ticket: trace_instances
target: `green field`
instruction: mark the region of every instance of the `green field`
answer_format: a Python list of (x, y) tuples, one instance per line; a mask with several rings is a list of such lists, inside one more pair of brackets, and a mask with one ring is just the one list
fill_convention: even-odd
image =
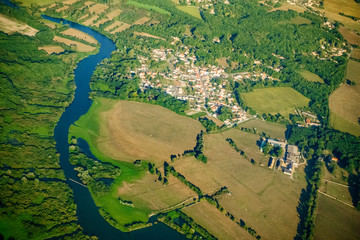
[(299, 70), (296, 72), (300, 74), (307, 80), (313, 82), (317, 82), (324, 83), (323, 79), (321, 79), (318, 75), (306, 70)]
[(329, 198), (319, 193), (318, 207), (318, 211), (315, 222), (314, 239), (325, 240), (331, 239), (334, 240), (341, 240), (345, 239), (350, 240), (355, 240), (360, 238), (360, 212), (335, 200)]
[(250, 120), (245, 122), (238, 125), (240, 129), (242, 127), (246, 128), (251, 129), (255, 128), (258, 133), (264, 132), (270, 136), (272, 138), (281, 139), (285, 139), (285, 134), (286, 128), (283, 124), (279, 124), (261, 120), (259, 119), (252, 119)]
[(298, 16), (293, 18), (289, 21), (293, 24), (299, 25), (306, 24), (311, 24), (311, 20), (308, 19), (300, 16)]
[(202, 18), (200, 14), (199, 9), (195, 6), (177, 6), (177, 10), (178, 9), (195, 17), (199, 19), (203, 19)]
[(65, 0), (56, 1), (58, 0), (18, 0), (20, 1), (22, 5), (26, 6), (30, 6), (32, 4), (36, 4), (40, 6), (41, 6), (57, 2), (61, 2)]
[(292, 88), (288, 87), (279, 87), (275, 88), (255, 89), (254, 91), (247, 93), (242, 93), (241, 96), (247, 105), (259, 113), (267, 113), (274, 114), (279, 113), (286, 117), (288, 114), (293, 113), (294, 109), (297, 108), (307, 106), (310, 100)]
[(356, 61), (350, 60), (348, 63), (347, 68), (346, 79), (347, 79), (355, 83), (355, 85), (350, 86), (343, 84), (331, 94), (329, 98), (330, 118), (330, 123), (332, 127), (341, 131), (347, 132), (352, 134), (358, 136), (360, 135), (360, 125), (358, 124), (358, 120), (360, 116), (360, 63)]
[(162, 14), (171, 15), (171, 13), (161, 8), (151, 5), (141, 3), (134, 1), (130, 0), (126, 2), (126, 4), (135, 6), (139, 8), (142, 8), (148, 10), (154, 11)]
[(343, 118), (339, 115), (331, 111), (330, 114), (330, 125), (335, 129), (352, 134), (356, 136), (360, 136), (360, 125), (349, 121)]

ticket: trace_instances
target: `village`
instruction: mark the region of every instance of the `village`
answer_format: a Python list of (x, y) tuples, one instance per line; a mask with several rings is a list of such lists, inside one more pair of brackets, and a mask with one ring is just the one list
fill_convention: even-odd
[[(223, 122), (229, 127), (247, 120), (249, 117), (244, 109), (241, 108), (232, 94), (232, 89), (228, 87), (230, 77), (235, 81), (246, 79), (254, 81), (263, 80), (273, 80), (273, 78), (265, 73), (244, 72), (228, 74), (222, 67), (211, 65), (201, 67), (196, 65), (196, 56), (190, 52), (189, 47), (183, 46), (182, 52), (171, 49), (153, 49), (150, 57), (138, 56), (141, 66), (130, 73), (138, 76), (141, 80), (139, 89), (144, 90), (148, 88), (157, 88), (178, 99), (189, 102), (191, 109), (188, 113), (190, 115), (201, 112), (205, 112), (209, 116), (217, 118), (221, 107), (230, 107), (234, 117), (231, 119), (227, 119)], [(176, 37), (173, 42), (177, 42)]]

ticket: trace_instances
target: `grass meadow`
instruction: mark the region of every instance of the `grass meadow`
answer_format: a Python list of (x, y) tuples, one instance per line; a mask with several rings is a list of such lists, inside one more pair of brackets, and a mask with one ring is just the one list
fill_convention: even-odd
[(330, 122), (332, 127), (339, 130), (343, 131), (348, 132), (357, 136), (360, 136), (360, 125), (358, 124), (358, 120), (360, 116), (360, 62), (351, 60), (348, 62), (346, 78), (355, 83), (355, 85), (350, 86), (343, 84), (331, 94), (329, 99), (330, 115)]
[(304, 69), (296, 71), (303, 77), (307, 80), (313, 82), (317, 82), (324, 83), (323, 79), (321, 79), (318, 75), (311, 72), (307, 70), (303, 70)]
[(238, 125), (239, 128), (243, 127), (246, 128), (251, 129), (255, 128), (258, 133), (264, 132), (270, 136), (272, 138), (281, 139), (285, 139), (285, 135), (286, 127), (282, 124), (274, 123), (265, 121), (258, 119), (252, 119), (250, 120), (242, 123)]
[(360, 238), (360, 212), (355, 209), (341, 203), (335, 200), (329, 198), (319, 193), (318, 209), (315, 222), (314, 239), (325, 240), (329, 239), (336, 240), (341, 240), (345, 239), (350, 240), (355, 240)]
[(279, 113), (284, 116), (288, 116), (288, 114), (293, 113), (294, 109), (297, 108), (307, 106), (310, 100), (292, 88), (288, 87), (272, 87), (274, 88), (255, 89), (254, 91), (247, 93), (241, 93), (242, 97), (246, 104), (257, 112), (261, 114), (262, 113), (267, 113), (274, 114)]
[(126, 4), (135, 6), (139, 8), (143, 8), (144, 9), (153, 11), (163, 14), (171, 15), (171, 13), (161, 8), (151, 5), (141, 3), (131, 0), (130, 0), (126, 2)]
[(176, 8), (184, 12), (189, 14), (194, 17), (199, 19), (203, 19), (202, 18), (200, 14), (199, 9), (195, 6), (177, 6)]

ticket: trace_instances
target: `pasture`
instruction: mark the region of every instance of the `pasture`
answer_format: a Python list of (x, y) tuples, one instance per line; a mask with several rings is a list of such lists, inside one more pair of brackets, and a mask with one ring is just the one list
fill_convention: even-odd
[[(306, 184), (303, 177), (292, 180), (285, 175), (258, 165), (260, 156), (266, 159), (258, 149), (256, 142), (258, 136), (234, 129), (218, 134), (205, 135), (205, 148), (204, 153), (208, 158), (207, 165), (192, 158), (180, 159), (175, 161), (172, 165), (191, 182), (200, 188), (204, 194), (212, 194), (225, 185), (229, 188), (231, 195), (224, 194), (218, 197), (219, 203), (238, 220), (243, 219), (247, 225), (253, 228), (263, 237), (269, 239), (290, 239), (295, 237), (298, 219), (296, 208), (302, 187)], [(225, 140), (227, 137), (231, 137), (240, 149), (244, 150), (249, 157), (253, 157), (258, 162), (254, 166), (250, 161), (245, 159), (230, 146)], [(205, 219), (212, 225), (219, 224), (218, 219), (209, 217)], [(187, 208), (185, 212), (195, 218), (198, 213), (191, 214), (191, 208)], [(214, 211), (219, 211), (214, 207)]]
[(195, 6), (177, 6), (176, 8), (186, 13), (187, 13), (192, 16), (199, 19), (203, 19), (202, 18), (200, 14), (199, 9)]
[(206, 200), (203, 200), (198, 203), (190, 206), (182, 211), (195, 220), (195, 222), (205, 228), (214, 236), (220, 240), (226, 240), (235, 239), (233, 240), (239, 239), (250, 240), (254, 239), (248, 232), (243, 229), (233, 221), (231, 220), (213, 206), (209, 204)]
[(157, 12), (161, 14), (171, 15), (171, 13), (163, 9), (156, 6), (140, 3), (132, 0), (131, 0), (130, 0), (126, 2), (127, 5), (131, 5), (135, 6), (139, 8), (143, 8), (144, 9), (153, 11)]
[(355, 48), (351, 53), (351, 57), (356, 59), (360, 60), (360, 49), (359, 48)]
[(355, 209), (345, 205), (335, 200), (329, 198), (319, 193), (318, 209), (315, 222), (314, 239), (325, 240), (329, 239), (336, 240), (341, 240), (345, 239), (350, 240), (355, 240), (360, 238), (360, 212)]
[(243, 127), (246, 128), (251, 129), (255, 128), (258, 133), (265, 132), (267, 135), (268, 133), (271, 138), (281, 139), (285, 139), (285, 134), (286, 128), (283, 124), (279, 124), (265, 121), (258, 119), (252, 119), (250, 120), (242, 123), (238, 125), (239, 128)]
[(348, 79), (355, 83), (356, 85), (350, 86), (343, 84), (330, 95), (329, 100), (329, 105), (331, 113), (330, 116), (330, 122), (332, 127), (339, 130), (343, 131), (348, 132), (357, 136), (360, 136), (360, 125), (358, 124), (358, 120), (360, 116), (360, 76), (360, 63), (356, 61), (350, 60), (347, 67), (346, 79)]
[(271, 87), (273, 88), (256, 89), (251, 92), (247, 93), (241, 93), (241, 96), (246, 104), (257, 112), (261, 114), (262, 113), (267, 113), (274, 114), (279, 113), (286, 117), (287, 117), (289, 113), (293, 113), (294, 109), (297, 108), (307, 106), (310, 100), (292, 88), (288, 87)]
[(326, 181), (325, 180), (322, 184), (322, 185), (319, 190), (327, 194), (351, 205), (353, 205), (352, 202), (352, 198), (350, 194), (349, 189), (348, 187), (342, 186), (332, 182)]
[(300, 13), (304, 12), (306, 9), (300, 6), (293, 4), (287, 3), (287, 2), (283, 4), (280, 7), (272, 9), (271, 11), (270, 9), (270, 12), (280, 10), (285, 11), (292, 10), (296, 11)]
[(298, 70), (297, 73), (298, 73), (307, 80), (313, 82), (317, 82), (324, 83), (324, 80), (320, 78), (317, 74), (315, 74), (307, 70), (301, 69), (302, 70)]
[(307, 24), (311, 24), (311, 20), (308, 19), (300, 16), (297, 16), (293, 18), (289, 21), (293, 24), (300, 25)]
[[(203, 128), (199, 122), (193, 119), (179, 115), (169, 110), (159, 106), (134, 102), (109, 100), (100, 98), (96, 98), (91, 108), (87, 114), (82, 116), (75, 124), (79, 127), (72, 126), (71, 131), (81, 132), (82, 137), (88, 141), (91, 149), (97, 149), (101, 154), (114, 159), (133, 162), (137, 159), (141, 159), (150, 160), (160, 166), (164, 161), (169, 160), (171, 154), (181, 154), (186, 150), (194, 148), (196, 141), (196, 136)], [(105, 109), (101, 107), (105, 105), (110, 106)]]

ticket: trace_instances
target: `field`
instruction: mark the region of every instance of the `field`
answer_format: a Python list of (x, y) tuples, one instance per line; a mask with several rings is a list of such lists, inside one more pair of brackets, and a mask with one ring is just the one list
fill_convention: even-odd
[(190, 14), (190, 15), (199, 19), (203, 19), (202, 18), (200, 14), (199, 9), (195, 6), (177, 6), (177, 10), (178, 9), (186, 13)]
[[(36, 4), (40, 6), (42, 6), (50, 4), (56, 2), (56, 0), (20, 0), (21, 4), (25, 6), (30, 6), (32, 4)], [(62, 0), (59, 1), (62, 2)]]
[(166, 39), (153, 35), (143, 32), (136, 32), (135, 30), (134, 35), (141, 36), (143, 36), (152, 38), (159, 39), (165, 41), (166, 41)]
[(66, 45), (71, 46), (75, 46), (77, 51), (82, 52), (87, 52), (94, 51), (96, 48), (92, 46), (88, 45), (75, 41), (65, 38), (60, 37), (55, 35), (53, 41), (63, 43)]
[(146, 4), (144, 4), (131, 0), (127, 1), (126, 4), (132, 5), (137, 7), (140, 8), (141, 8), (154, 11), (159, 13), (164, 14), (171, 15), (171, 13), (161, 8), (154, 6)]
[(87, 34), (83, 32), (73, 28), (70, 28), (62, 32), (61, 33), (65, 35), (69, 35), (77, 38), (88, 42), (90, 43), (97, 44), (97, 42), (94, 38)]
[(292, 23), (298, 25), (307, 24), (311, 24), (311, 20), (308, 19), (300, 16), (298, 16), (293, 18), (289, 21)]
[(351, 53), (351, 57), (356, 59), (360, 60), (360, 49), (356, 48), (357, 49), (353, 49), (353, 51)]
[[(258, 149), (256, 145), (256, 141), (260, 137), (233, 129), (219, 134), (215, 134), (207, 135), (205, 139), (205, 150), (204, 154), (208, 157), (208, 163), (204, 164), (191, 158), (177, 160), (173, 165), (177, 171), (184, 175), (188, 180), (197, 186), (206, 194), (211, 194), (218, 190), (223, 186), (227, 186), (231, 192), (231, 196), (226, 194), (222, 195), (218, 198), (220, 203), (224, 209), (234, 215), (236, 220), (243, 219), (247, 225), (253, 228), (261, 235), (263, 239), (290, 239), (295, 237), (298, 220), (296, 208), (302, 187), (304, 187), (305, 182), (303, 177), (292, 180), (283, 174), (268, 169), (258, 165), (260, 158), (266, 159)], [(257, 162), (256, 165), (251, 164), (249, 160), (243, 158), (224, 140), (228, 137), (231, 137), (240, 149), (244, 150), (247, 155), (254, 158)], [(217, 218), (208, 216), (206, 220), (208, 225), (213, 226), (219, 224)], [(191, 216), (195, 218), (198, 213), (193, 213)], [(189, 214), (191, 208), (184, 211)]]
[(142, 25), (150, 20), (152, 18), (145, 17), (143, 17), (139, 19), (134, 22), (133, 25)]
[(321, 191), (331, 196), (352, 206), (352, 198), (349, 191), (349, 188), (332, 182), (326, 181), (324, 181), (321, 186), (320, 191)]
[(90, 13), (94, 13), (98, 15), (105, 11), (108, 7), (107, 5), (98, 3), (96, 4), (95, 4), (90, 7), (89, 8)]
[(341, 240), (345, 239), (350, 240), (355, 240), (360, 238), (360, 212), (354, 209), (334, 200), (320, 194), (319, 195), (319, 201), (318, 212), (316, 218), (314, 235), (315, 239), (324, 240), (330, 239), (337, 240)]
[(187, 199), (191, 199), (198, 196), (195, 193), (177, 179), (174, 177), (170, 176), (168, 185), (164, 185), (159, 181), (157, 181), (158, 176), (147, 173), (144, 177), (138, 180), (131, 183), (126, 182), (121, 185), (118, 189), (118, 195), (123, 199), (128, 201), (132, 201), (136, 208), (154, 211), (159, 211), (167, 208), (182, 202)]
[(351, 44), (357, 45), (360, 46), (360, 36), (353, 32), (342, 26), (340, 26), (339, 31), (347, 41)]
[(58, 46), (54, 46), (48, 45), (50, 46), (44, 46), (37, 48), (40, 50), (44, 50), (49, 54), (56, 53), (60, 53), (64, 51), (64, 49), (62, 47)]
[(88, 26), (89, 25), (94, 24), (92, 23), (100, 17), (96, 15), (93, 16), (85, 21), (84, 20), (83, 24)]
[(281, 7), (275, 8), (270, 11), (284, 10), (283, 11), (293, 10), (301, 13), (305, 11), (305, 8), (304, 8), (300, 6), (288, 3), (284, 3)]
[(356, 3), (355, 1), (343, 0), (324, 0), (324, 8), (332, 12), (341, 13), (359, 18), (360, 18), (360, 4)]
[(0, 31), (2, 31), (8, 34), (12, 34), (16, 32), (20, 33), (21, 34), (31, 36), (35, 36), (38, 31), (37, 29), (33, 28), (26, 24), (18, 21), (14, 19), (8, 17), (4, 15), (0, 14)]
[(232, 221), (217, 209), (204, 200), (199, 203), (186, 208), (183, 212), (194, 219), (198, 224), (207, 229), (209, 232), (220, 240), (224, 239), (228, 240), (233, 239), (246, 239), (250, 240), (255, 239), (243, 229), (234, 222)]
[(242, 97), (247, 105), (252, 108), (259, 113), (267, 113), (274, 114), (279, 113), (285, 116), (293, 112), (295, 108), (306, 106), (308, 105), (309, 99), (305, 97), (294, 89), (287, 87), (280, 87), (276, 88), (255, 89), (254, 91), (247, 93), (241, 93)]
[(348, 132), (358, 136), (360, 135), (360, 125), (358, 124), (358, 120), (360, 116), (360, 63), (352, 60), (348, 61), (348, 67), (347, 71), (346, 78), (356, 83), (354, 86), (350, 86), (343, 84), (330, 95), (329, 101), (329, 105), (331, 112), (330, 119), (332, 127), (342, 131)]
[[(196, 137), (202, 128), (201, 124), (195, 120), (186, 117), (180, 116), (164, 108), (154, 105), (123, 101), (113, 101), (97, 98), (88, 114), (84, 115), (76, 124), (83, 131), (87, 132), (88, 136), (82, 136), (86, 140), (90, 140), (89, 144), (92, 150), (94, 147), (104, 154), (114, 159), (120, 159), (124, 161), (133, 161), (137, 159), (142, 159), (154, 161), (158, 165), (169, 159), (171, 154), (182, 154), (185, 150), (192, 149), (195, 145)], [(111, 106), (107, 111), (99, 108), (105, 104)], [(100, 127), (98, 124), (99, 121), (103, 123)], [(79, 129), (75, 127), (71, 129)]]
[(324, 83), (323, 79), (321, 79), (318, 75), (306, 70), (298, 70), (297, 72), (302, 75), (305, 79), (309, 81), (316, 82)]
[(343, 13), (347, 15), (350, 15), (355, 17), (359, 15), (359, 3), (358, 5), (355, 1), (341, 0), (325, 0), (324, 3), (324, 9), (317, 8), (315, 9), (325, 14), (325, 17), (332, 21), (337, 21), (342, 23), (346, 26), (345, 27), (355, 31), (360, 32), (360, 23), (355, 21), (352, 19), (348, 17), (339, 15), (339, 13)]
[(285, 126), (281, 124), (273, 123), (257, 119), (252, 119), (250, 120), (245, 122), (238, 125), (240, 129), (242, 127), (251, 129), (255, 128), (257, 132), (261, 133), (262, 132), (269, 134), (271, 138), (281, 139), (285, 139), (285, 132), (286, 128)]

